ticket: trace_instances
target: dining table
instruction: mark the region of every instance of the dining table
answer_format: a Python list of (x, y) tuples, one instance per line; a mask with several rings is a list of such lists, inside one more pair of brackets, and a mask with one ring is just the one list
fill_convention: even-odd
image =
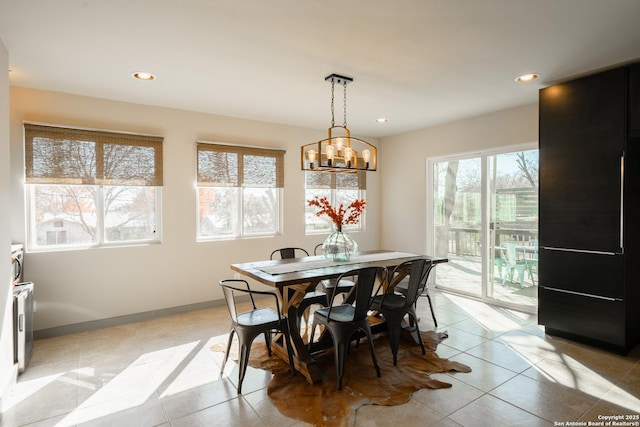
[[(342, 274), (354, 269), (369, 267), (385, 267), (390, 271), (406, 261), (424, 258), (435, 264), (447, 262), (448, 258), (428, 256), (414, 253), (389, 250), (361, 251), (347, 261), (335, 261), (321, 255), (287, 259), (257, 261), (231, 264), (231, 269), (243, 275), (275, 289), (282, 301), (282, 314), (287, 317), (291, 339), (289, 344), (282, 335), (272, 340), (272, 352), (284, 360), (288, 361), (287, 344), (292, 346), (295, 369), (299, 372), (311, 383), (320, 380), (321, 374), (317, 361), (313, 356), (316, 350), (327, 346), (328, 334), (313, 347), (304, 342), (298, 323), (298, 306), (308, 292), (315, 291), (320, 282), (337, 278)], [(380, 278), (383, 289), (389, 286), (388, 278)], [(397, 276), (392, 280), (401, 280), (401, 276)], [(376, 322), (381, 322), (378, 317)]]

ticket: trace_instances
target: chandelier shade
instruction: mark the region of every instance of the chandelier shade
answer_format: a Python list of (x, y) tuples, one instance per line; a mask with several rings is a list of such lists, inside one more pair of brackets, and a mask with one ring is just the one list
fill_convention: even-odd
[[(377, 150), (375, 146), (361, 139), (352, 137), (346, 123), (346, 85), (354, 80), (351, 78), (332, 74), (324, 79), (331, 82), (331, 125), (328, 129), (328, 137), (322, 140), (306, 144), (301, 147), (301, 169), (307, 171), (340, 172), (377, 171)], [(336, 83), (344, 85), (344, 93), (343, 97), (344, 107), (344, 126), (336, 126), (334, 118), (334, 88)], [(334, 131), (340, 135), (335, 136)]]

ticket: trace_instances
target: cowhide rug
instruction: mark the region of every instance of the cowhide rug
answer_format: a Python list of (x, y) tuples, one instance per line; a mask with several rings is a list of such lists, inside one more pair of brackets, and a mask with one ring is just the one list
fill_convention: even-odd
[[(445, 338), (447, 333), (421, 332), (427, 353), (423, 356), (420, 349), (408, 336), (402, 338), (398, 354), (398, 365), (393, 367), (391, 351), (385, 333), (374, 337), (374, 345), (381, 370), (381, 378), (377, 377), (371, 359), (367, 343), (363, 340), (358, 347), (352, 344), (347, 357), (343, 379), (343, 390), (337, 391), (337, 380), (332, 349), (317, 356), (322, 374), (321, 380), (312, 385), (299, 373), (292, 377), (288, 368), (288, 364), (276, 356), (269, 357), (265, 345), (255, 342), (251, 350), (249, 363), (253, 367), (272, 371), (274, 375), (268, 386), (268, 395), (274, 405), (283, 415), (317, 426), (342, 426), (355, 416), (355, 411), (362, 405), (371, 404), (389, 406), (397, 405), (407, 402), (415, 391), (427, 388), (431, 389), (450, 388), (451, 384), (430, 378), (429, 374), (447, 372), (471, 372), (471, 368), (460, 363), (441, 358), (436, 353), (437, 345)], [(233, 345), (230, 357), (237, 361), (237, 345)], [(216, 345), (211, 350), (224, 351), (223, 345)]]

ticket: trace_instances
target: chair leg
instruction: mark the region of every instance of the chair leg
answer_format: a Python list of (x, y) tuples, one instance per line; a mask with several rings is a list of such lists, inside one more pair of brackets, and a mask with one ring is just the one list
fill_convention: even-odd
[(223, 361), (221, 367), (220, 376), (222, 376), (224, 371), (224, 368), (228, 359), (229, 354), (233, 339), (233, 338), (235, 331), (234, 329), (231, 329), (229, 335), (227, 346)]
[(503, 274), (503, 263), (502, 259), (496, 258), (494, 264), (498, 271), (499, 278), (502, 283), (504, 283)]
[[(409, 318), (409, 326), (412, 327), (413, 327), (414, 321), (414, 319), (410, 317)], [(414, 304), (414, 310), (417, 309), (417, 298), (416, 301)], [(427, 296), (428, 298), (428, 295), (424, 295)]]
[(272, 355), (271, 346), (272, 336), (270, 331), (264, 332), (266, 347), (267, 345), (268, 355), (270, 358)]
[(529, 264), (526, 265), (526, 266), (530, 280), (532, 281), (533, 285), (535, 285), (535, 279), (533, 277), (532, 266)]
[(288, 326), (285, 321), (280, 328), (283, 334), (287, 350), (290, 368), (292, 377), (295, 376), (295, 368), (293, 358), (293, 354), (292, 343), (290, 334)]
[(376, 358), (375, 351), (371, 334), (370, 330), (367, 326), (366, 328), (362, 328), (366, 335), (369, 343), (369, 347), (373, 363), (376, 370), (377, 377), (381, 377), (381, 373), (379, 365)]
[(334, 360), (338, 382), (338, 390), (342, 390), (343, 377), (344, 371), (344, 365), (347, 355), (349, 345), (353, 330), (349, 331), (349, 332), (337, 329), (332, 329), (330, 325), (325, 324), (333, 340), (334, 346)]
[[(415, 325), (415, 331), (418, 338), (421, 349), (423, 355), (426, 354), (426, 350), (421, 336), (417, 320), (416, 318)], [(409, 311), (408, 313), (409, 317), (414, 319), (418, 316), (417, 315), (414, 310), (413, 312)], [(432, 315), (433, 313), (433, 308), (432, 310)], [(432, 308), (431, 305), (430, 303), (430, 307)], [(434, 317), (434, 321), (435, 323), (435, 319)], [(437, 328), (437, 324), (436, 322), (436, 326)]]
[(402, 328), (401, 322), (404, 314), (400, 315), (393, 313), (388, 313), (383, 311), (382, 313), (385, 318), (386, 327), (392, 354), (393, 356), (393, 365), (396, 366), (397, 364), (397, 355), (400, 339)]
[[(402, 332), (403, 328), (402, 323), (405, 315), (409, 315), (409, 322), (417, 335), (418, 343), (421, 348), (422, 354), (426, 354), (426, 350), (420, 334), (416, 313), (412, 306), (404, 313), (397, 312), (391, 313), (382, 311), (383, 315), (386, 319), (387, 332), (393, 357), (393, 365), (397, 366), (397, 355)], [(412, 336), (414, 331), (412, 329)], [(370, 336), (367, 338), (371, 339)]]
[(315, 322), (312, 324), (312, 328), (311, 333), (309, 337), (307, 346), (310, 349), (313, 342), (313, 340), (315, 336), (315, 332), (317, 324)]
[(428, 300), (429, 306), (432, 316), (434, 323), (434, 325), (437, 329), (438, 325), (434, 311), (433, 305), (429, 294), (426, 295), (426, 296)]
[(344, 371), (344, 363), (347, 355), (348, 339), (346, 342), (340, 340), (335, 342), (334, 349), (334, 358), (338, 380), (338, 390), (342, 390), (342, 383)]
[(518, 269), (518, 276), (521, 289), (522, 288), (524, 288), (525, 270), (524, 272), (525, 268), (524, 265), (519, 265), (517, 271)]
[(251, 342), (247, 343), (241, 343), (240, 348), (239, 363), (240, 361), (239, 370), (239, 377), (237, 389), (238, 394), (241, 394), (241, 390), (243, 381), (245, 376), (249, 358), (251, 345)]

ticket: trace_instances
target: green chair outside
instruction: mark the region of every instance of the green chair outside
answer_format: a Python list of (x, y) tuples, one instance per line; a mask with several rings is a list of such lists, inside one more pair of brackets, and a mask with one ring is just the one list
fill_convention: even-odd
[(502, 268), (500, 268), (502, 283), (504, 285), (507, 278), (512, 282), (514, 281), (514, 272), (518, 272), (518, 277), (521, 289), (524, 287), (525, 271), (527, 268), (527, 264), (525, 258), (518, 259), (516, 251), (516, 243), (506, 243), (500, 246), (500, 256), (506, 268), (506, 273), (502, 275)]

